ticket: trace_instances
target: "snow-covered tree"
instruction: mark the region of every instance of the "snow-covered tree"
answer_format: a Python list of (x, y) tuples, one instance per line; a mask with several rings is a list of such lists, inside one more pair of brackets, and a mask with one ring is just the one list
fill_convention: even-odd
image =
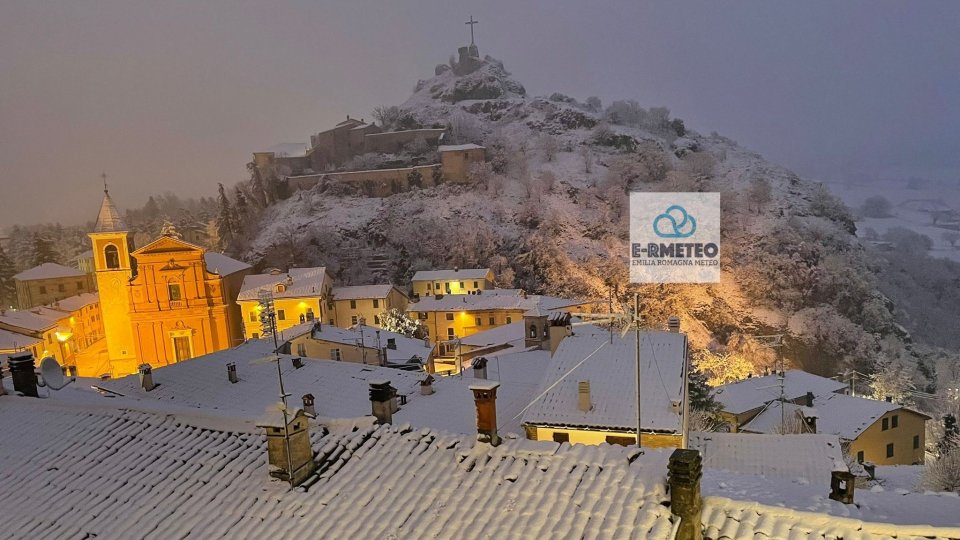
[(559, 143), (556, 137), (549, 133), (543, 133), (539, 139), (539, 147), (545, 161), (552, 162), (555, 158), (559, 148)]
[(0, 245), (0, 308), (7, 308), (17, 305), (16, 288), (13, 276), (17, 273), (13, 262)]
[(908, 369), (897, 359), (887, 357), (878, 361), (875, 366), (875, 371), (870, 378), (870, 385), (874, 399), (882, 400), (891, 399), (894, 403), (905, 404), (913, 403), (909, 392), (916, 390), (912, 375)]
[(715, 353), (708, 350), (701, 350), (694, 355), (694, 369), (707, 375), (707, 385), (716, 386), (738, 381), (744, 379), (753, 372), (753, 365), (744, 357), (736, 354), (720, 353)]
[(922, 484), (925, 489), (933, 491), (960, 492), (960, 448), (956, 448), (943, 455), (937, 460), (927, 464), (924, 469), (922, 476)]
[(58, 256), (54, 249), (52, 240), (43, 234), (39, 233), (33, 234), (32, 253), (32, 266), (38, 266), (45, 263), (58, 262)]
[(237, 219), (229, 199), (226, 194), (223, 184), (219, 182), (218, 187), (218, 213), (216, 221), (217, 233), (220, 240), (220, 245), (221, 249), (225, 249), (230, 246), (234, 239), (236, 232), (236, 223)]
[(771, 201), (772, 197), (772, 190), (769, 182), (766, 178), (758, 177), (751, 181), (747, 197), (750, 205), (756, 212), (759, 215), (763, 207)]
[(392, 308), (379, 315), (380, 325), (383, 330), (400, 334), (408, 337), (420, 339), (424, 337), (426, 332), (424, 326), (420, 320), (411, 318), (405, 313), (396, 308)]

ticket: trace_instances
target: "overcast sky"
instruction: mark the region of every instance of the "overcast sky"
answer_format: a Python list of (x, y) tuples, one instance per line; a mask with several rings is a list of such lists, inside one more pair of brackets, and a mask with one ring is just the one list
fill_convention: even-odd
[(148, 194), (170, 191), (189, 196), (214, 195), (217, 183), (240, 181), (251, 152), (278, 142), (299, 142), (348, 114), (369, 118), (373, 106), (404, 102), (418, 78), (424, 78), (470, 37), (464, 22), (472, 12), (481, 53), (498, 57), (534, 96), (559, 91), (580, 98), (635, 99), (645, 106), (665, 105), (695, 130), (720, 132), (801, 173), (822, 178), (861, 175), (960, 179), (960, 2), (842, 1), (661, 2), (547, 1), (272, 1), (3, 0), (0, 4), (0, 226), (47, 221), (78, 223), (94, 218), (101, 198), (99, 173), (108, 173), (112, 193), (122, 208), (142, 204)]

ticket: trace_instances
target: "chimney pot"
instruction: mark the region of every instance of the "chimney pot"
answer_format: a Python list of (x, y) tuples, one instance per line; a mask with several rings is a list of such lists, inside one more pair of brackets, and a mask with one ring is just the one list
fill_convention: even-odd
[(470, 386), (469, 389), (473, 392), (475, 401), (476, 409), (478, 439), (482, 442), (488, 442), (493, 446), (499, 445), (500, 441), (497, 431), (496, 394), (501, 383), (490, 381), (483, 383), (478, 383)]
[(35, 368), (35, 360), (32, 353), (28, 352), (22, 352), (8, 357), (8, 364), (13, 381), (14, 391), (29, 397), (39, 397), (38, 390), (38, 383)]
[(668, 328), (670, 332), (676, 333), (680, 333), (680, 320), (678, 316), (673, 315), (668, 318)]
[(488, 360), (484, 357), (478, 357), (473, 359), (471, 363), (474, 371), (474, 377), (477, 379), (487, 379), (487, 368)]
[(148, 392), (153, 390), (158, 385), (155, 385), (152, 379), (152, 367), (148, 364), (144, 363), (139, 365), (138, 370), (141, 388)]
[(298, 357), (294, 357), (292, 359), (291, 358), (292, 364), (295, 369), (299, 369), (303, 367), (303, 363), (302, 358)]
[(232, 362), (227, 364), (228, 379), (232, 385), (238, 382), (236, 364)]
[(592, 408), (590, 382), (588, 380), (578, 382), (578, 409), (583, 412), (589, 412)]
[(432, 387), (432, 383), (434, 382), (434, 378), (431, 374), (427, 374), (426, 378), (422, 379), (420, 382), (421, 395), (431, 395), (435, 392)]
[(813, 407), (814, 405), (814, 395), (813, 393), (808, 391), (806, 394), (806, 406), (809, 407)]
[(369, 381), (369, 395), (372, 406), (372, 415), (376, 417), (379, 424), (392, 424), (392, 415), (397, 409), (396, 389), (392, 387), (389, 381)]
[(311, 394), (306, 394), (302, 396), (303, 409), (304, 413), (310, 416), (314, 417), (316, 416), (315, 403), (315, 397)]

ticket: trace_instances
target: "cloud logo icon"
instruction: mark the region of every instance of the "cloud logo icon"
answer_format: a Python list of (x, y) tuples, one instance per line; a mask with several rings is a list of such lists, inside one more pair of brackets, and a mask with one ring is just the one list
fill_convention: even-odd
[(691, 236), (695, 233), (697, 226), (696, 221), (681, 205), (672, 205), (654, 219), (653, 224), (654, 233), (661, 238), (687, 238)]

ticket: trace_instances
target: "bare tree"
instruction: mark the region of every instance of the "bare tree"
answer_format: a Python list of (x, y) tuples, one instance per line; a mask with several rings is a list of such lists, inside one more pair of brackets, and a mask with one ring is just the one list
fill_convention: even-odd
[(772, 189), (769, 181), (761, 177), (752, 179), (748, 192), (748, 200), (751, 206), (755, 209), (758, 216), (762, 208), (772, 200)]
[(551, 193), (555, 187), (556, 181), (556, 176), (552, 171), (546, 170), (541, 171), (538, 179), (540, 186), (539, 186), (542, 193)]
[(589, 145), (584, 144), (584, 145), (580, 147), (580, 153), (583, 159), (584, 163), (584, 173), (588, 174), (592, 173), (594, 158), (593, 153)]
[(555, 158), (559, 147), (559, 143), (556, 137), (549, 133), (545, 133), (540, 136), (539, 145), (545, 161), (552, 162)]
[(924, 488), (933, 491), (937, 491), (960, 492), (960, 449), (955, 448), (943, 455), (939, 459), (925, 466), (922, 476), (922, 483)]
[(374, 119), (380, 123), (381, 127), (385, 130), (390, 130), (395, 129), (401, 116), (401, 112), (398, 106), (379, 106), (374, 108), (372, 115)]

